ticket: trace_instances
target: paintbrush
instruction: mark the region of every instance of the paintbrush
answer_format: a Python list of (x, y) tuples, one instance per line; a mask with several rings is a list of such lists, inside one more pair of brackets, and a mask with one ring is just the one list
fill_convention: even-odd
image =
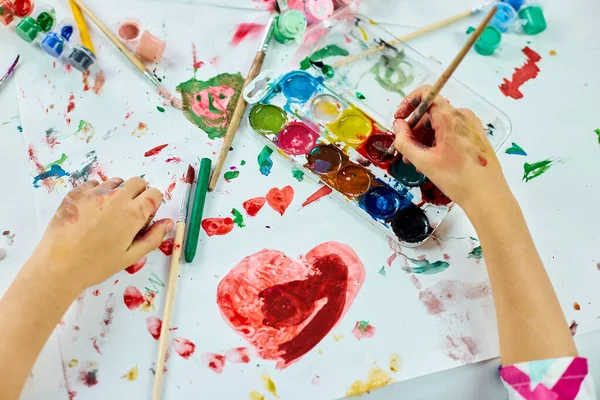
[[(434, 100), (441, 91), (445, 85), (476, 41), (480, 36), (488, 24), (495, 14), (497, 9), (493, 7), (476, 29), (454, 59), (435, 83), (430, 91), (415, 110), (406, 120), (407, 123), (411, 129), (414, 129), (418, 123), (424, 116)], [(384, 162), (396, 153), (395, 144), (392, 144), (388, 149), (379, 162)]]
[(172, 106), (178, 109), (183, 109), (183, 104), (181, 99), (176, 98), (168, 92), (166, 88), (163, 87), (159, 79), (155, 74), (145, 67), (142, 61), (137, 58), (91, 11), (88, 7), (79, 0), (73, 0), (79, 7), (123, 54), (158, 90), (159, 94), (165, 98)]
[(247, 104), (242, 94), (245, 87), (259, 74), (263, 64), (272, 34), (272, 28), (276, 16), (272, 15), (266, 27), (257, 52), (249, 71), (238, 99), (232, 116), (218, 157), (209, 183), (208, 190), (213, 191), (218, 181), (233, 140), (241, 122)]
[(162, 386), (162, 379), (164, 372), (165, 361), (168, 344), (169, 327), (171, 319), (179, 269), (187, 217), (187, 211), (191, 189), (195, 176), (195, 169), (189, 164), (186, 176), (186, 192), (182, 200), (179, 217), (177, 221), (170, 265), (165, 304), (160, 335), (159, 348), (157, 357), (152, 399), (156, 400), (160, 399)]
[[(417, 30), (404, 36), (388, 42), (387, 45), (395, 46), (401, 43), (429, 33), (433, 31), (444, 27), (461, 20), (467, 17), (478, 13), (484, 10), (491, 3), (489, 2), (465, 11)], [(379, 45), (359, 53), (346, 57), (331, 65), (334, 69), (356, 61), (373, 54), (384, 50), (388, 48), (386, 45)]]
[(20, 59), (20, 55), (18, 55), (12, 64), (4, 74), (0, 78), (0, 87), (2, 87), (5, 83), (12, 75), (13, 74)]

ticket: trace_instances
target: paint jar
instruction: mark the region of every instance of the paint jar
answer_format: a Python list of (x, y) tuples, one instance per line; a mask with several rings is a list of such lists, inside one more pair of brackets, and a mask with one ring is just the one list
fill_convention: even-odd
[(411, 205), (400, 210), (393, 218), (390, 224), (393, 231), (400, 240), (409, 243), (418, 243), (422, 242), (428, 238), (433, 230), (425, 213), (418, 207), (414, 205)]
[(371, 188), (371, 177), (368, 171), (363, 167), (357, 165), (349, 164), (340, 169), (336, 177), (336, 185), (339, 191), (343, 194), (352, 197), (357, 197), (366, 193)]
[(359, 110), (357, 108), (351, 107), (344, 111), (336, 124), (330, 125), (330, 129), (334, 134), (347, 143), (351, 145), (360, 145), (371, 133), (373, 128), (372, 121), (368, 118)]
[(413, 165), (404, 163), (402, 159), (402, 154), (390, 166), (388, 172), (395, 178), (404, 185), (408, 187), (417, 187), (423, 184), (427, 179), (424, 175), (417, 171), (416, 167)]
[[(475, 43), (474, 47), (476, 52), (481, 55), (488, 56), (493, 54), (499, 46), (502, 38), (502, 34), (499, 29), (490, 25), (485, 28), (480, 37)], [(466, 33), (470, 34), (476, 30), (470, 26)]]
[(276, 143), (279, 148), (287, 154), (294, 155), (306, 155), (316, 144), (317, 139), (319, 138), (319, 134), (311, 129), (306, 125), (300, 122), (292, 122), (282, 129), (276, 139)]
[(369, 190), (361, 199), (361, 204), (370, 215), (377, 219), (386, 220), (394, 216), (401, 206), (401, 199), (398, 193), (386, 186), (376, 186)]
[(370, 135), (367, 140), (365, 144), (365, 152), (370, 160), (376, 162), (380, 162), (384, 160), (387, 156), (387, 151), (394, 142), (394, 138), (389, 135), (378, 133), (379, 134)]
[(132, 18), (128, 18), (118, 22), (118, 26), (117, 33), (120, 39), (125, 42), (133, 42), (139, 39), (141, 35), (141, 23), (139, 20)]
[(166, 43), (152, 35), (147, 29), (142, 35), (138, 44), (136, 48), (135, 53), (142, 59), (149, 62), (158, 62), (161, 58), (166, 48)]
[(307, 18), (307, 22), (311, 24), (316, 24), (329, 18), (330, 18), (334, 11), (334, 7), (333, 0), (306, 0), (304, 10)]
[(274, 38), (280, 43), (285, 44), (294, 41), (300, 41), (307, 27), (307, 22), (306, 18), (302, 12), (295, 10), (289, 10), (275, 18), (273, 29)]
[(74, 45), (71, 52), (67, 59), (68, 64), (72, 66), (80, 72), (84, 72), (88, 70), (91, 65), (95, 62), (96, 58), (94, 54), (90, 50), (83, 46), (79, 45)]
[(54, 8), (48, 6), (44, 6), (38, 14), (36, 18), (37, 24), (42, 32), (46, 33), (51, 31), (54, 27), (56, 22), (56, 13)]
[(525, 0), (500, 0), (504, 3), (510, 4), (513, 8), (517, 11), (522, 7), (525, 2)]
[(13, 21), (15, 16), (15, 12), (13, 3), (9, 0), (6, 0), (0, 3), (0, 22), (4, 25), (8, 25)]
[(274, 105), (266, 104), (256, 104), (251, 109), (249, 113), (249, 121), (250, 125), (255, 131), (265, 135), (273, 135), (277, 134), (282, 130), (286, 123), (287, 118), (284, 110)]
[(337, 171), (341, 166), (343, 158), (340, 150), (335, 146), (328, 144), (320, 144), (311, 149), (307, 156), (308, 166), (311, 170), (319, 174), (326, 174)]
[(305, 103), (313, 96), (317, 89), (317, 83), (314, 77), (305, 72), (298, 71), (289, 75), (281, 84), (282, 92), (288, 101), (292, 103)]
[(42, 41), (41, 46), (45, 52), (53, 57), (58, 58), (64, 52), (65, 46), (65, 41), (63, 37), (55, 32), (49, 32)]
[(41, 30), (36, 21), (36, 20), (29, 16), (26, 16), (18, 23), (15, 29), (16, 33), (26, 42), (31, 43), (34, 41)]
[(547, 25), (546, 20), (543, 11), (542, 6), (537, 4), (532, 4), (524, 7), (520, 9), (519, 13), (519, 17), (522, 21), (522, 28), (525, 33), (529, 35), (535, 35), (542, 32), (547, 29)]
[(311, 102), (311, 112), (314, 118), (318, 121), (325, 124), (333, 123), (338, 120), (342, 112), (343, 107), (340, 101), (334, 96), (327, 94), (322, 94), (313, 98)]
[(497, 28), (503, 33), (508, 31), (508, 29), (512, 27), (515, 21), (517, 16), (517, 12), (510, 4), (506, 3), (497, 3), (495, 6), (497, 11), (489, 25)]

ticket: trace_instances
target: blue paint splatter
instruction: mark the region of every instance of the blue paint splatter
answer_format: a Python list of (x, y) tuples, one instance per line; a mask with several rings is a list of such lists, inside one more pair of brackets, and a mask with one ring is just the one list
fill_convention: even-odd
[(17, 125), (17, 130), (22, 133), (23, 131), (22, 126), (21, 125)]
[(414, 259), (408, 257), (404, 255), (408, 260), (417, 267), (403, 267), (402, 269), (408, 272), (416, 274), (431, 275), (439, 273), (445, 271), (449, 267), (449, 263), (444, 261), (437, 261), (432, 263), (426, 259), (422, 260)]
[(512, 141), (512, 145), (510, 148), (506, 149), (505, 153), (510, 155), (514, 155), (527, 156), (527, 154), (520, 146), (513, 142)]
[(40, 187), (39, 184), (42, 181), (49, 178), (58, 178), (70, 175), (65, 171), (57, 164), (53, 164), (50, 169), (36, 176), (33, 181), (33, 186), (37, 188)]

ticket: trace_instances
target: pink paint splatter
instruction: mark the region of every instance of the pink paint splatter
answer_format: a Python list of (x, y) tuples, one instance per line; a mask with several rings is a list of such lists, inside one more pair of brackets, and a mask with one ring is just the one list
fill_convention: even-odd
[(390, 255), (386, 261), (388, 266), (391, 267), (391, 265), (396, 258), (397, 258), (398, 254), (399, 253), (392, 253), (394, 254)]
[(134, 274), (140, 270), (144, 267), (147, 260), (147, 257), (144, 256), (137, 262), (125, 269), (126, 272), (130, 274)]
[(148, 126), (143, 122), (139, 122), (137, 128), (132, 131), (131, 136), (134, 136), (140, 138), (144, 136), (148, 133)]
[(154, 339), (157, 340), (161, 337), (160, 336), (162, 325), (162, 320), (154, 316), (149, 316), (146, 320), (147, 329)]
[(456, 361), (460, 361), (464, 363), (471, 363), (479, 351), (477, 343), (474, 338), (461, 335), (456, 337), (446, 336), (444, 347), (446, 348), (447, 356)]
[(85, 385), (85, 386), (90, 387), (95, 386), (98, 382), (97, 374), (98, 372), (97, 368), (92, 367), (91, 363), (87, 363), (86, 368), (80, 370), (79, 377), (79, 381)]
[(96, 75), (94, 80), (93, 91), (96, 95), (100, 95), (105, 83), (105, 75), (103, 70), (100, 70)]
[(230, 40), (230, 45), (235, 46), (239, 45), (242, 41), (248, 38), (257, 37), (264, 31), (265, 25), (253, 23), (242, 23), (237, 26), (234, 35), (231, 41)]
[(123, 299), (126, 306), (129, 310), (134, 310), (140, 307), (144, 302), (144, 298), (141, 292), (137, 287), (133, 286), (128, 286), (125, 290), (123, 295)]
[(251, 361), (249, 353), (247, 347), (238, 347), (229, 350), (226, 352), (225, 357), (229, 362), (238, 363), (248, 363)]
[(276, 0), (252, 0), (253, 2), (257, 4), (257, 9), (268, 11), (273, 11), (275, 7)]
[(134, 111), (130, 111), (132, 112), (129, 112), (126, 114), (124, 119), (126, 120), (130, 118), (133, 115)]
[(222, 373), (225, 366), (225, 358), (223, 355), (212, 353), (204, 353), (201, 357), (201, 361), (207, 366), (214, 372), (218, 374)]
[(312, 385), (317, 386), (321, 385), (320, 384), (320, 378), (318, 375), (314, 377), (311, 381)]
[(165, 160), (166, 163), (178, 163), (182, 162), (182, 159), (178, 157), (170, 157)]
[(164, 198), (167, 200), (172, 200), (172, 193), (176, 185), (176, 182), (172, 182), (168, 187), (164, 193)]
[(82, 79), (84, 86), (83, 91), (89, 91), (90, 89), (89, 81), (90, 71), (88, 70), (82, 73)]
[(93, 296), (98, 297), (100, 295), (100, 291), (97, 289), (93, 291), (92, 294)]
[(174, 239), (175, 238), (169, 238), (171, 239), (167, 239), (162, 242), (158, 249), (166, 256), (171, 256), (173, 251)]
[(429, 314), (433, 315), (437, 315), (443, 312), (450, 306), (459, 301), (468, 300), (474, 300), (486, 298), (491, 296), (491, 291), (488, 282), (473, 283), (463, 282), (456, 280), (447, 280), (438, 282), (435, 286), (419, 292), (419, 299), (425, 306)]
[(368, 323), (368, 321), (357, 321), (351, 333), (358, 339), (368, 338), (372, 338), (376, 332), (376, 328)]
[(101, 353), (98, 343), (98, 341), (97, 337), (93, 337), (91, 338), (94, 349), (98, 352), (98, 354), (102, 355), (102, 351)]
[(185, 359), (189, 359), (194, 352), (196, 347), (194, 343), (187, 339), (181, 337), (173, 339), (173, 345), (175, 350), (181, 357)]
[(209, 61), (212, 66), (214, 67), (218, 67), (220, 64), (220, 57), (218, 56), (213, 56)]
[(224, 235), (229, 233), (233, 230), (234, 226), (234, 222), (232, 218), (227, 217), (225, 218), (208, 218), (203, 220), (201, 224), (202, 227), (208, 236), (220, 235)]

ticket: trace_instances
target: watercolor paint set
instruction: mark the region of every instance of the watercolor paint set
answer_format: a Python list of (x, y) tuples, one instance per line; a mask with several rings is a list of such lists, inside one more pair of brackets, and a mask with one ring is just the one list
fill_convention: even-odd
[[(243, 92), (249, 105), (248, 123), (260, 140), (286, 158), (308, 176), (329, 186), (336, 196), (384, 234), (402, 245), (413, 247), (423, 244), (433, 233), (454, 205), (437, 187), (411, 165), (405, 164), (400, 155), (390, 159), (383, 157), (395, 138), (391, 127), (395, 110), (405, 95), (423, 84), (433, 84), (442, 72), (440, 64), (427, 59), (403, 43), (392, 45), (396, 38), (363, 16), (359, 15), (330, 25), (310, 56), (301, 63), (301, 68), (277, 77), (270, 71), (262, 72)], [(442, 93), (454, 106), (471, 108), (482, 122), (496, 151), (510, 135), (511, 125), (505, 114), (452, 78)], [(378, 51), (336, 68), (336, 62), (374, 47), (381, 47)]]

